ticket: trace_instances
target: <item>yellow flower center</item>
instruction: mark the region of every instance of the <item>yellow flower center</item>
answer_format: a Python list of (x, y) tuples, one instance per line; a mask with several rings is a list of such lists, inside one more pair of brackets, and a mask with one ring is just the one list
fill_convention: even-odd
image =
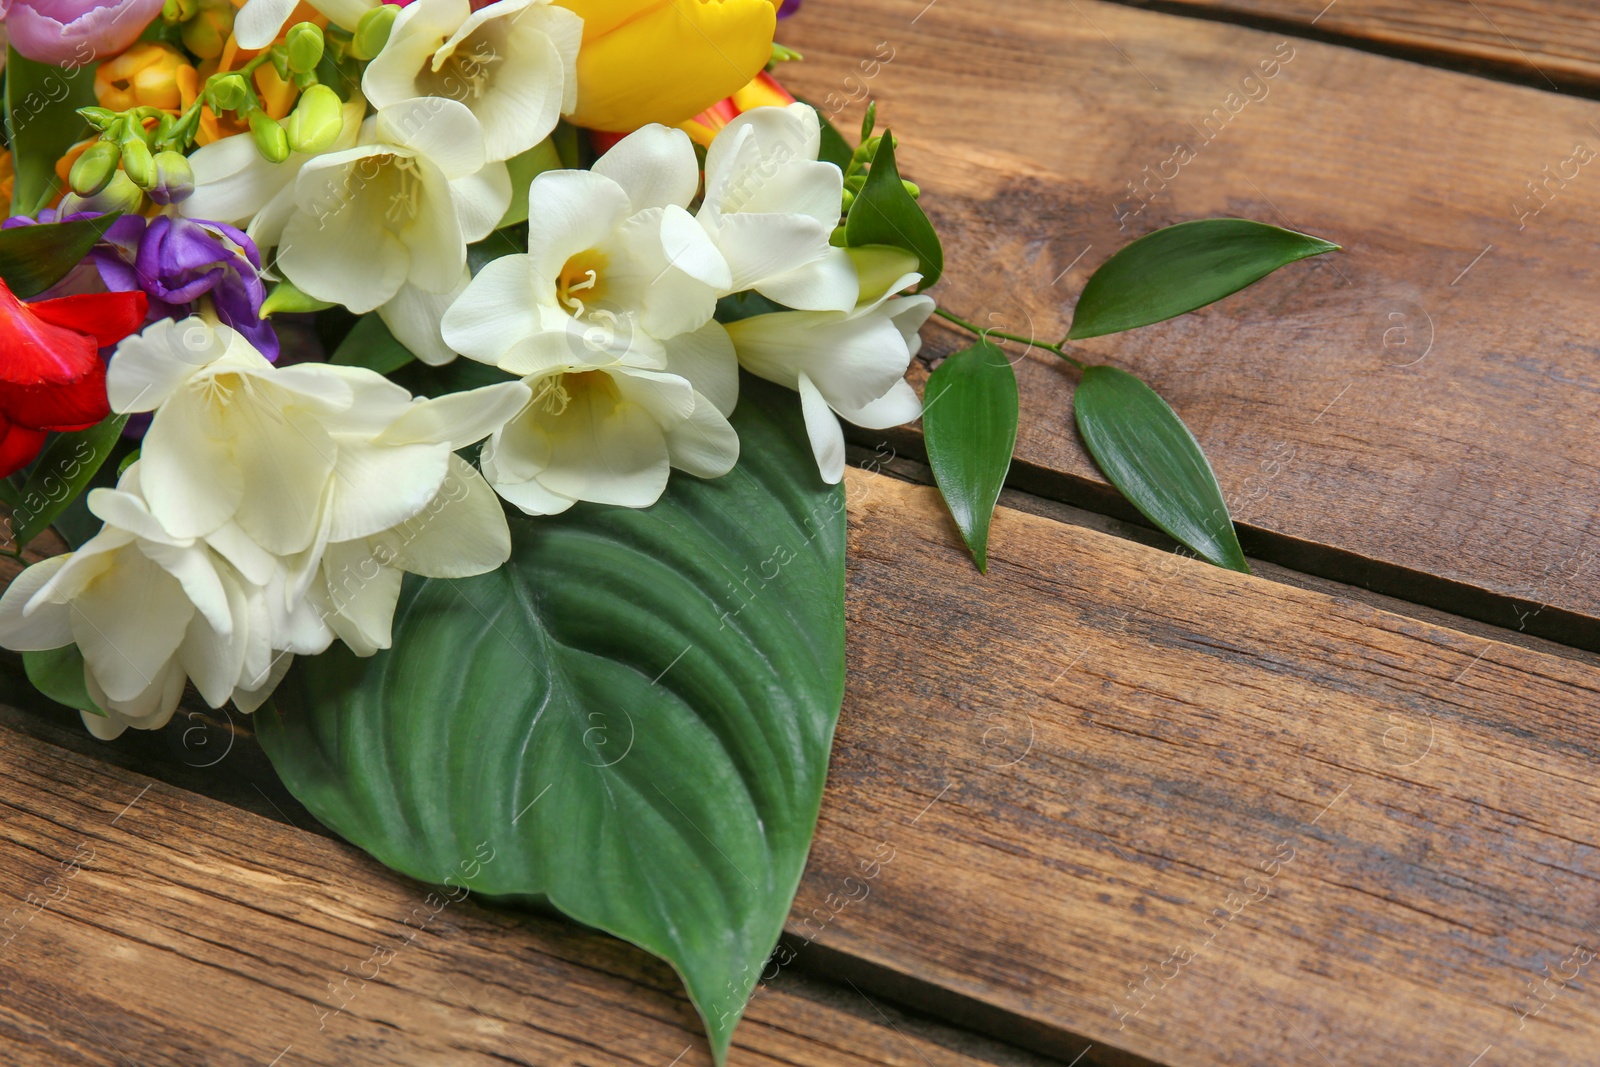
[(557, 297), (560, 304), (576, 317), (582, 317), (585, 313), (587, 305), (603, 300), (605, 296), (604, 275), (608, 262), (604, 254), (592, 249), (569, 258), (564, 265), (557, 280)]
[(444, 97), (462, 102), (480, 99), (489, 87), (494, 66), (505, 59), (489, 41), (469, 38), (459, 44), (447, 54), (436, 53), (429, 67), (419, 73), (419, 81), (428, 95)]
[(560, 373), (541, 379), (534, 388), (532, 403), (551, 416), (563, 415), (576, 394), (597, 394), (610, 400), (613, 405), (621, 400), (620, 392), (610, 375), (600, 371)]

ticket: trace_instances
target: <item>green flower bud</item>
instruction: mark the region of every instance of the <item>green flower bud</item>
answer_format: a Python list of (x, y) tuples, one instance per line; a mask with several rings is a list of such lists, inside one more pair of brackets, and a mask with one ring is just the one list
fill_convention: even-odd
[(225, 49), (227, 39), (232, 32), (235, 16), (231, 3), (202, 0), (201, 9), (194, 18), (184, 23), (181, 32), (181, 38), (185, 47), (201, 59), (217, 59)]
[(384, 3), (364, 13), (361, 17), (351, 43), (351, 54), (358, 60), (369, 61), (379, 54), (387, 42), (394, 22), (400, 10), (395, 4)]
[(290, 28), (286, 38), (287, 63), (290, 71), (301, 74), (313, 71), (322, 59), (325, 43), (323, 30), (310, 22), (301, 22)]
[(105, 133), (119, 117), (119, 113), (103, 107), (86, 107), (78, 109), (77, 113), (96, 129)]
[(290, 146), (284, 128), (261, 110), (251, 112), (249, 122), (251, 134), (259, 153), (270, 162), (279, 163), (287, 159), (290, 153)]
[(60, 217), (81, 212), (113, 213), (118, 212), (133, 214), (141, 212), (145, 205), (144, 193), (121, 171), (116, 171), (103, 191), (91, 197), (83, 197), (71, 191), (64, 195), (58, 207)]
[(848, 214), (856, 199), (856, 193), (850, 189), (844, 189), (842, 199), (842, 214)]
[(212, 81), (210, 87), (211, 99), (217, 109), (223, 111), (236, 111), (247, 101), (249, 93), (249, 87), (244, 77), (236, 73), (232, 73)]
[(102, 140), (92, 145), (82, 153), (71, 169), (69, 177), (69, 183), (73, 192), (84, 197), (92, 197), (103, 191), (116, 174), (121, 158), (121, 150), (113, 143)]
[(908, 194), (914, 199), (920, 198), (920, 187), (914, 183), (908, 180), (902, 179), (902, 184)]
[(136, 136), (130, 136), (122, 143), (120, 152), (123, 170), (131, 181), (142, 189), (148, 189), (156, 182), (156, 170), (152, 153), (143, 140)]
[(906, 275), (918, 271), (919, 261), (917, 256), (901, 248), (882, 245), (867, 245), (848, 248), (847, 252), (855, 268), (859, 282), (859, 300), (864, 303), (874, 302), (889, 292), (891, 286)]
[(163, 206), (181, 202), (194, 193), (195, 181), (192, 169), (186, 158), (179, 152), (169, 150), (158, 153), (154, 158), (157, 179), (149, 192), (151, 200)]
[(279, 312), (294, 313), (317, 312), (337, 305), (311, 297), (300, 290), (290, 282), (284, 281), (276, 285), (266, 297), (260, 308), (260, 317), (265, 318)]
[(333, 90), (325, 85), (317, 84), (306, 89), (286, 122), (287, 141), (294, 151), (310, 154), (320, 153), (330, 148), (342, 132), (344, 119), (343, 104)]

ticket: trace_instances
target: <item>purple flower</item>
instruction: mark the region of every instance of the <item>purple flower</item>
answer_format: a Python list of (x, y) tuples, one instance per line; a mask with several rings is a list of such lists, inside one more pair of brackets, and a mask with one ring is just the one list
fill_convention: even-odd
[(138, 216), (124, 216), (108, 229), (105, 242), (96, 249), (97, 264), (108, 288), (120, 291), (143, 290), (149, 298), (152, 316), (184, 317), (193, 303), (208, 296), (220, 322), (240, 333), (268, 359), (275, 360), (280, 350), (276, 333), (259, 314), (265, 291), (260, 278), (261, 260), (256, 246), (245, 233), (227, 224), (162, 215), (147, 223)]
[(797, 12), (801, 5), (802, 0), (783, 0), (777, 14), (779, 18), (785, 18)]
[(132, 44), (162, 9), (164, 0), (10, 0), (0, 6), (12, 46), (24, 57), (44, 64), (75, 67), (112, 57)]

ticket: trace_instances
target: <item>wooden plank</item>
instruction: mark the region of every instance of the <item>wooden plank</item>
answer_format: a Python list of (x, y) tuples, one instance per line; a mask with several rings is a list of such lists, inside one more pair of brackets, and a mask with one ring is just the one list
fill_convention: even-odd
[(1381, 612), (1362, 604), (1235, 574), (1078, 528), (1002, 508), (989, 577), (979, 578), (954, 542), (933, 490), (850, 471), (850, 682), (819, 832), (789, 932), (861, 964), (879, 983), (961, 1018), (963, 1000), (988, 1008), (987, 1023), (1051, 1052), (1073, 1035), (1164, 1064), (1590, 1064), (1600, 1041), (1600, 1009), (1582, 953), (1600, 952), (1600, 785), (1600, 668)]
[[(611, 938), (526, 912), (459, 903), (384, 871), (354, 849), (8, 731), (0, 735), (0, 895), (7, 913), (0, 933), (0, 1061), (42, 1067), (57, 1064), (253, 1065), (530, 1065), (628, 1064), (660, 1067), (710, 1063), (697, 1020), (668, 967)], [(786, 975), (759, 993), (737, 1038), (732, 1064), (978, 1067), (983, 1064), (1037, 1064), (1037, 1060), (909, 1019), (858, 994), (833, 999)]]
[[(1600, 105), (1305, 40), (1086, 0), (1021, 0), (1005, 6), (815, 0), (783, 32), (809, 61), (784, 68), (786, 81), (825, 110), (871, 93), (904, 140), (901, 168), (928, 190), (924, 200), (946, 237), (949, 269), (937, 295), (950, 310), (991, 326), (1058, 339), (1090, 269), (1133, 236), (1182, 219), (1228, 213), (1288, 224), (1341, 241), (1345, 254), (1295, 266), (1218, 306), (1167, 324), (1079, 345), (1080, 358), (1121, 363), (1167, 396), (1207, 448), (1257, 556), (1587, 648), (1600, 648), (1600, 519), (1591, 503), (1600, 453), (1600, 326), (1589, 313), (1600, 250), (1577, 221), (1600, 215), (1600, 179), (1571, 159), (1577, 143), (1600, 151)], [(1074, 375), (1049, 354), (1016, 352), (1023, 405), (1015, 485), (1101, 510), (1116, 507), (1076, 439), (1069, 415)], [(931, 328), (928, 352), (936, 358), (964, 342), (953, 332)], [(1182, 143), (1195, 153), (1185, 166), (1168, 162)], [(860, 110), (852, 103), (837, 116), (847, 129)]]
[(1333, 0), (1127, 0), (1137, 6), (1215, 17), (1244, 19), (1255, 25), (1292, 32), (1320, 34), (1356, 45), (1388, 50), (1426, 62), (1462, 63), (1509, 75), (1544, 88), (1591, 91), (1600, 86), (1600, 12), (1583, 0)]

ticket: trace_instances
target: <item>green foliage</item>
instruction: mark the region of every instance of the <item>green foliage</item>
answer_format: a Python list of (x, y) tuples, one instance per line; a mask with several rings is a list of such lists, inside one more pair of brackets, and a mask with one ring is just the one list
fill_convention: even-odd
[(513, 520), (513, 559), (496, 573), (462, 581), (408, 580), (395, 618), (392, 649), (363, 661), (341, 648), (297, 665), (257, 724), (262, 743), (287, 785), (319, 819), (390, 866), (426, 882), (455, 884), (492, 896), (543, 900), (576, 919), (644, 947), (675, 965), (704, 1019), (719, 1063), (788, 913), (813, 833), (844, 683), (844, 494), (819, 482), (794, 394), (747, 378), (734, 420), (745, 449), (737, 472), (715, 481), (675, 476), (661, 502), (644, 511), (582, 504), (563, 516)]
[(1087, 367), (1074, 399), (1075, 417), (1080, 432), (1097, 466), (1123, 495), (1158, 527), (1216, 566), (1249, 573), (1219, 484), (1197, 441), (1170, 406), (1146, 384), (1127, 372), (1107, 366)]
[(1120, 249), (1093, 274), (1078, 301), (1068, 339), (1086, 339), (1160, 322), (1210, 304), (1247, 287), (1281, 267), (1298, 260), (1336, 250), (1338, 246), (1318, 238), (1245, 219), (1218, 218), (1185, 222), (1156, 231)]
[(981, 573), (986, 572), (989, 529), (993, 512), (1011, 463), (1017, 435), (1019, 401), (1015, 373), (1005, 353), (986, 339), (947, 358), (931, 375), (926, 386), (923, 424), (929, 461), (936, 481)]

